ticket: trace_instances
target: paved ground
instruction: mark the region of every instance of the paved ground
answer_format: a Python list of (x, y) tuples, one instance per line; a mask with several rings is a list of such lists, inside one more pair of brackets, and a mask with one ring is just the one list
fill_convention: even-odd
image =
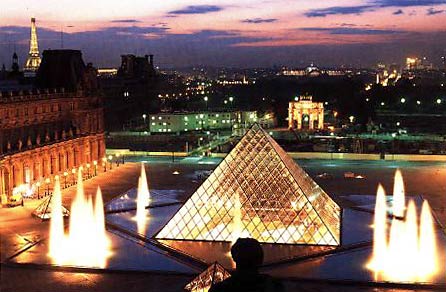
[[(33, 209), (38, 205), (39, 201), (25, 201), (25, 206), (8, 209), (0, 209), (1, 263), (0, 285), (1, 291), (136, 291), (180, 291), (191, 276), (169, 276), (150, 273), (130, 273), (126, 274), (106, 273), (84, 273), (68, 271), (57, 271), (45, 269), (5, 265), (7, 259), (16, 252), (44, 237), (48, 228), (46, 224), (30, 216)], [(299, 162), (328, 193), (337, 195), (350, 194), (374, 195), (377, 185), (381, 181), (390, 194), (392, 189), (394, 170), (398, 167), (403, 171), (407, 192), (411, 194), (423, 194), (431, 203), (442, 222), (446, 223), (446, 166), (441, 163), (420, 163), (368, 161), (344, 161), (307, 160)], [(178, 161), (174, 164), (168, 163), (169, 159), (157, 159), (137, 158), (136, 161), (149, 160), (148, 174), (150, 188), (163, 189), (172, 189), (172, 184), (185, 191), (180, 199), (185, 199), (199, 186), (200, 180), (196, 178), (200, 170), (213, 170), (220, 159), (193, 159)], [(131, 188), (136, 186), (140, 168), (139, 164), (133, 163), (126, 164), (85, 182), (86, 194), (94, 194), (98, 185), (102, 187), (105, 202)], [(289, 291), (388, 291), (380, 289), (369, 289), (334, 286), (315, 284), (286, 282)], [(63, 191), (64, 203), (68, 207), (75, 191), (74, 186)], [(348, 170), (365, 176), (365, 179), (345, 179), (344, 174)], [(323, 171), (333, 176), (327, 179), (315, 177)], [(178, 171), (179, 175), (173, 175), (173, 171)]]

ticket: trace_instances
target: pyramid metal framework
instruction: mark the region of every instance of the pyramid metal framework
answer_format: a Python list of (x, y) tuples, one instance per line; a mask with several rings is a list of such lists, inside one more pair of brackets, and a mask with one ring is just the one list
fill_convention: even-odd
[(341, 244), (341, 209), (312, 179), (258, 124), (254, 124), (235, 147), (155, 237), (160, 239), (216, 241), (234, 241), (240, 237), (252, 237), (263, 243), (326, 245), (336, 246)]
[(204, 271), (195, 278), (188, 284), (183, 288), (186, 290), (192, 292), (206, 292), (215, 284), (223, 281), (231, 276), (229, 272), (221, 265), (216, 262), (210, 266)]
[[(52, 211), (51, 202), (53, 195), (51, 195), (44, 199), (42, 203), (38, 205), (36, 209), (31, 214), (43, 220), (47, 220), (51, 218)], [(62, 213), (64, 217), (68, 217), (69, 216), (69, 212), (66, 208), (62, 206)]]

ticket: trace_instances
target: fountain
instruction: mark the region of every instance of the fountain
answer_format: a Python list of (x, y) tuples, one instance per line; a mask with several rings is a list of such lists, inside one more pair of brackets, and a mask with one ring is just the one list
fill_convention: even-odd
[(381, 185), (378, 188), (375, 207), (374, 224), (374, 235), (373, 256), (367, 267), (375, 273), (375, 279), (380, 280), (402, 282), (425, 282), (429, 280), (437, 274), (439, 269), (437, 245), (432, 214), (428, 202), (424, 200), (419, 225), (415, 201), (410, 199), (406, 209), (404, 190), (404, 185), (401, 173), (398, 170), (395, 175), (393, 207), (392, 209), (393, 215), (389, 231), (387, 220), (387, 207), (384, 189)]
[(62, 206), (62, 202), (60, 194), (60, 184), (56, 180), (55, 189), (55, 197), (53, 204), (54, 211), (50, 224), (50, 244), (49, 255), (54, 263), (60, 265), (70, 265), (91, 267), (104, 268), (110, 255), (110, 242), (106, 234), (102, 196), (99, 187), (97, 192), (94, 205), (91, 197), (86, 197), (84, 193), (81, 170), (79, 169), (77, 189), (75, 197), (71, 205), (69, 225), (69, 230), (68, 234), (64, 234), (62, 222), (63, 222), (61, 210)]
[(144, 163), (141, 163), (141, 176), (139, 177), (138, 184), (137, 199), (136, 206), (137, 204), (136, 213), (137, 228), (139, 233), (144, 234), (145, 232), (146, 225), (147, 213), (145, 208), (149, 205), (150, 201), (150, 193), (148, 187), (147, 178), (145, 170)]
[(64, 229), (62, 200), (62, 196), (61, 191), (60, 182), (58, 177), (56, 177), (54, 187), (51, 204), (51, 213), (50, 230), (49, 253), (51, 257), (57, 257), (64, 251), (59, 247), (61, 247), (60, 243), (64, 241)]

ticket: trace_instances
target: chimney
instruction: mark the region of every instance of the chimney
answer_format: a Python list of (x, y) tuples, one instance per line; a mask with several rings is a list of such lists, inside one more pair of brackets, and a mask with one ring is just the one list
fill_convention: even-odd
[(150, 54), (149, 57), (150, 58), (149, 61), (150, 65), (153, 66), (153, 59), (154, 55), (152, 54)]

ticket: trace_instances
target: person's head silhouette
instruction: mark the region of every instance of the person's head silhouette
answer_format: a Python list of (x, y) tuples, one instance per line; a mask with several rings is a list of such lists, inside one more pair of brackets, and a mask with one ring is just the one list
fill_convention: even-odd
[(262, 248), (260, 244), (257, 240), (250, 238), (239, 238), (231, 248), (231, 253), (232, 257), (236, 264), (236, 270), (257, 270), (259, 266), (263, 263), (263, 258), (264, 256)]

